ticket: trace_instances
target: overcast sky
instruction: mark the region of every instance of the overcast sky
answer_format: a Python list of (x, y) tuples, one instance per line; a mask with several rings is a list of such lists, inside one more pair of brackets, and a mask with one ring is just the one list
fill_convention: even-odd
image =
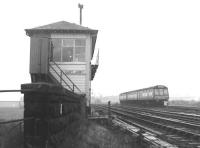
[[(96, 48), (100, 50), (100, 65), (97, 71), (96, 76), (92, 83), (93, 94), (106, 96), (109, 95), (117, 95), (122, 92), (151, 86), (160, 84), (168, 86), (171, 97), (178, 96), (200, 96), (200, 51), (200, 0), (111, 0), (16, 0), (0, 1), (0, 22), (1, 33), (0, 37), (1, 43), (0, 65), (1, 69), (0, 78), (0, 89), (19, 89), (21, 83), (30, 83), (29, 68), (29, 59), (30, 41), (28, 36), (26, 36), (24, 29), (31, 28), (63, 20), (74, 23), (79, 23), (79, 14), (78, 3), (84, 4), (83, 13), (83, 26), (99, 30), (97, 41)], [(8, 98), (13, 100), (16, 94)], [(0, 94), (0, 98), (2, 98), (3, 94)]]

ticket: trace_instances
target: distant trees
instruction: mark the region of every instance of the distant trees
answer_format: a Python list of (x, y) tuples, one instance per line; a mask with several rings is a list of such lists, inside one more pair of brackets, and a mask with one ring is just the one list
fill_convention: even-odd
[(99, 95), (101, 96), (92, 96), (91, 103), (94, 104), (99, 104), (108, 103), (108, 101), (111, 101), (111, 103), (119, 103), (119, 97), (117, 96), (105, 96)]
[(170, 102), (169, 100), (169, 105), (176, 106), (181, 106), (196, 107), (200, 107), (200, 101), (190, 100), (171, 100)]
[(94, 104), (102, 104), (102, 101), (99, 99), (95, 99), (94, 102)]
[(98, 96), (93, 96), (91, 100), (91, 103), (94, 104), (102, 104), (102, 102), (103, 96), (102, 95), (100, 96), (96, 97)]

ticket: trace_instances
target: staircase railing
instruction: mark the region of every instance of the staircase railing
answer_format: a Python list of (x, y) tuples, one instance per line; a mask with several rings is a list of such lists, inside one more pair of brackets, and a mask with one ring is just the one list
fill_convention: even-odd
[[(77, 86), (77, 85), (74, 84), (74, 83), (66, 74), (60, 67), (56, 62), (52, 61), (49, 63), (49, 68), (50, 68), (54, 71), (57, 76), (59, 77), (60, 81), (59, 81), (62, 86), (62, 82), (64, 82), (64, 83), (71, 91), (75, 92), (75, 88), (78, 92), (82, 92), (81, 91)], [(65, 80), (66, 77), (67, 81), (68, 80), (71, 84), (72, 85), (68, 84)], [(55, 65), (55, 66), (59, 71), (59, 72), (55, 69), (53, 65)], [(49, 70), (50, 73), (50, 69)], [(60, 75), (59, 73), (60, 71)], [(52, 63), (54, 64), (51, 64)], [(62, 77), (65, 77), (64, 78)]]

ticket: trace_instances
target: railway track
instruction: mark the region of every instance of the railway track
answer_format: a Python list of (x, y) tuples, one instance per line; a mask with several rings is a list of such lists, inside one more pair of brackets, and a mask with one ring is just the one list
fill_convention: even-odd
[[(164, 139), (168, 142), (176, 145), (180, 147), (188, 148), (192, 147), (191, 148), (200, 146), (200, 125), (194, 123), (198, 121), (195, 121), (189, 122), (190, 119), (188, 119), (187, 118), (187, 122), (183, 120), (186, 120), (186, 116), (182, 117), (181, 115), (182, 120), (178, 119), (175, 119), (167, 117), (163, 117), (163, 115), (156, 112), (153, 113), (151, 109), (149, 114), (145, 108), (145, 112), (138, 109), (134, 110), (130, 108), (125, 108), (123, 105), (122, 107), (118, 106), (111, 106), (110, 110), (112, 114), (113, 114), (117, 115), (120, 119), (126, 122), (128, 122), (136, 126), (153, 133)], [(95, 106), (95, 108), (101, 109), (103, 110), (107, 110), (107, 106)], [(177, 117), (179, 115), (177, 115), (173, 117)], [(172, 114), (169, 116), (173, 116)]]
[(141, 112), (148, 113), (154, 115), (156, 115), (168, 118), (182, 120), (180, 121), (184, 121), (191, 124), (200, 125), (200, 115), (192, 114), (185, 113), (179, 112), (174, 112), (160, 109), (150, 108), (152, 109), (146, 108), (134, 107), (130, 106), (126, 106), (120, 105), (121, 106), (117, 106), (128, 110), (129, 110)]
[(127, 113), (134, 115), (138, 117), (143, 117), (143, 119), (147, 119), (152, 121), (156, 121), (157, 123), (166, 124), (170, 124), (176, 126), (177, 126), (178, 123), (179, 125), (178, 129), (179, 128), (183, 128), (183, 126), (186, 130), (187, 128), (192, 129), (192, 132), (199, 134), (200, 134), (200, 125), (193, 124), (180, 120), (172, 118), (167, 118), (162, 116), (162, 113), (161, 116), (155, 115), (153, 113), (149, 113), (146, 111), (147, 112), (142, 112), (143, 109), (139, 110), (141, 111), (130, 110), (132, 111), (125, 109), (127, 108), (116, 107), (112, 107), (112, 109), (113, 109)]
[(189, 114), (194, 115), (200, 115), (200, 108), (196, 107), (192, 107), (180, 106), (168, 106), (165, 108), (163, 109), (167, 111), (179, 112), (180, 114), (180, 112)]
[(162, 140), (155, 136), (157, 135), (154, 134), (149, 132), (145, 132), (141, 130), (141, 128), (136, 127), (128, 123), (121, 120), (117, 118), (116, 118), (112, 120), (113, 125), (116, 126), (117, 126), (129, 133), (134, 137), (136, 138), (136, 139), (135, 143), (136, 142), (142, 146), (146, 147), (161, 148), (178, 148), (178, 147), (167, 142)]

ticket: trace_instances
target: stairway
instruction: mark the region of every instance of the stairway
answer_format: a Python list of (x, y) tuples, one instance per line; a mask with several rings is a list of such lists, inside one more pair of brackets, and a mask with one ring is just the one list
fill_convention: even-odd
[(49, 74), (48, 74), (52, 81), (56, 84), (58, 84), (62, 86), (68, 90), (69, 90), (75, 93), (81, 94), (81, 91), (73, 82), (67, 75), (59, 66), (56, 62), (52, 61), (49, 64)]

